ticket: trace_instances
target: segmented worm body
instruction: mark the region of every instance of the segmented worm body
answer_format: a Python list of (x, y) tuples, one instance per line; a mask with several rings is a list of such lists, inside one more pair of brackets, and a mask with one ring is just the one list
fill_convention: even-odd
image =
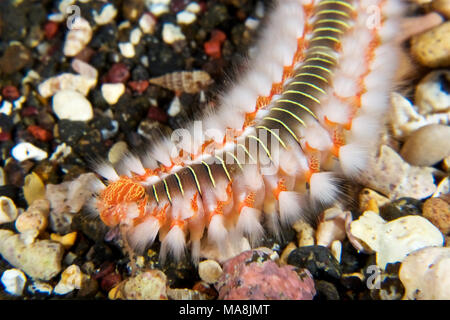
[(243, 76), (221, 96), (215, 113), (206, 115), (201, 123), (193, 123), (176, 135), (154, 144), (143, 156), (127, 155), (117, 167), (102, 163), (97, 172), (110, 182), (99, 191), (95, 206), (105, 224), (109, 226), (126, 226), (126, 236), (132, 247), (141, 250), (151, 244), (159, 233), (162, 260), (168, 253), (179, 259), (189, 245), (194, 262), (199, 260), (201, 240), (214, 245), (224, 252), (232, 252), (244, 235), (254, 244), (263, 234), (264, 226), (276, 235), (283, 225), (288, 225), (305, 216), (306, 209), (318, 203), (328, 204), (334, 201), (338, 193), (336, 178), (341, 175), (349, 177), (357, 175), (364, 167), (368, 149), (376, 144), (378, 132), (388, 105), (388, 96), (396, 66), (396, 49), (393, 39), (396, 32), (398, 18), (402, 13), (401, 2), (394, 0), (324, 0), (320, 1), (298, 0), (279, 0), (272, 11), (254, 56)]

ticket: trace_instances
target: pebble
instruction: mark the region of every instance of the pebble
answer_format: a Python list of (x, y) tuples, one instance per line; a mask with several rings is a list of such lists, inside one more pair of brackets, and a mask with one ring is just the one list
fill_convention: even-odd
[(293, 265), (299, 268), (305, 268), (309, 270), (314, 278), (314, 279), (318, 279), (334, 281), (339, 279), (341, 275), (341, 267), (329, 249), (323, 246), (314, 245), (314, 246), (300, 247), (292, 251), (288, 257), (288, 264)]
[(442, 246), (444, 242), (443, 234), (431, 223), (426, 219), (420, 216), (406, 216), (387, 222), (377, 214), (371, 211), (367, 211), (356, 220), (351, 223), (350, 232), (358, 240), (368, 253), (375, 252), (377, 265), (384, 270), (388, 263), (393, 263), (400, 262), (410, 253), (418, 249), (430, 246)]
[(219, 294), (218, 300), (232, 300), (236, 299), (245, 300), (261, 300), (265, 299), (284, 300), (312, 300), (316, 292), (311, 274), (306, 270), (297, 270), (292, 266), (286, 265), (281, 267), (275, 262), (270, 259), (268, 254), (262, 251), (256, 249), (241, 253), (225, 262), (223, 266), (223, 274), (215, 286)]
[(336, 240), (344, 240), (346, 236), (345, 229), (345, 225), (346, 215), (351, 213), (347, 211), (345, 213), (341, 208), (334, 207), (324, 211), (322, 219), (317, 228), (316, 235), (316, 244), (321, 246), (330, 247), (331, 243)]
[(21, 233), (31, 230), (36, 230), (38, 234), (44, 231), (48, 224), (48, 218), (50, 210), (50, 204), (48, 200), (44, 199), (40, 199), (33, 202), (25, 212), (21, 213), (15, 222), (15, 228)]
[(116, 104), (120, 97), (122, 96), (126, 89), (124, 84), (122, 83), (106, 83), (102, 85), (101, 90), (103, 98), (107, 101), (107, 103), (111, 105)]
[(0, 109), (0, 113), (4, 114), (8, 116), (11, 115), (12, 111), (12, 103), (6, 100), (4, 100), (1, 104)]
[(19, 71), (27, 66), (31, 63), (32, 59), (32, 55), (30, 51), (27, 47), (16, 41), (9, 42), (9, 44), (3, 54), (0, 58), (0, 72), (7, 74), (13, 74)]
[(418, 300), (450, 300), (450, 278), (448, 275), (450, 271), (450, 247), (443, 248), (429, 247), (413, 252), (407, 256), (402, 263), (399, 272), (399, 277), (405, 289), (405, 294), (403, 299)]
[(405, 142), (400, 152), (401, 156), (409, 163), (416, 166), (432, 166), (443, 159), (450, 154), (450, 126), (436, 124), (432, 124), (423, 127), (412, 133)]
[(293, 226), (293, 229), (297, 232), (298, 246), (301, 247), (306, 246), (310, 246), (315, 244), (315, 231), (310, 224), (302, 220), (298, 220), (300, 221), (295, 222)]
[(114, 6), (114, 5), (109, 3), (109, 4), (104, 5), (99, 15), (96, 11), (93, 11), (93, 18), (97, 25), (105, 25), (111, 23), (117, 15), (117, 10)]
[(111, 67), (105, 77), (104, 82), (113, 83), (125, 83), (130, 77), (130, 73), (128, 67), (123, 63), (116, 63), (111, 66)]
[(445, 112), (450, 111), (450, 93), (448, 89), (450, 82), (450, 70), (435, 70), (426, 75), (419, 83), (416, 88), (414, 96), (414, 100), (420, 114), (424, 115), (430, 113)]
[(430, 198), (425, 201), (423, 208), (423, 217), (427, 218), (431, 222), (445, 235), (450, 233), (450, 204), (443, 199), (439, 198)]
[(196, 290), (186, 289), (182, 289), (174, 288), (176, 289), (168, 288), (167, 289), (167, 294), (169, 299), (174, 300), (209, 300), (212, 298), (207, 294), (203, 293)]
[(315, 300), (321, 301), (322, 300), (331, 301), (340, 300), (340, 297), (335, 285), (327, 281), (319, 280), (315, 280), (315, 285), (317, 293)]
[(172, 44), (178, 41), (186, 40), (185, 39), (185, 37), (181, 30), (181, 28), (170, 23), (165, 23), (163, 26), (162, 35), (163, 41), (168, 44)]
[(419, 114), (409, 100), (397, 93), (393, 92), (391, 95), (390, 99), (392, 107), (392, 112), (390, 112), (390, 124), (392, 131), (394, 137), (400, 140), (402, 140), (421, 127), (431, 124), (450, 124), (450, 115), (448, 112), (434, 113), (423, 115)]
[(108, 153), (108, 159), (111, 164), (116, 164), (122, 159), (124, 154), (128, 151), (128, 147), (126, 142), (122, 141), (119, 141), (112, 146)]
[(16, 87), (11, 85), (7, 85), (9, 86), (4, 86), (1, 91), (1, 95), (4, 99), (8, 100), (13, 101), (19, 98), (20, 97), (20, 93)]
[(141, 29), (137, 28), (134, 28), (130, 33), (130, 40), (131, 44), (136, 45), (138, 45), (140, 41), (142, 36), (142, 33)]
[(137, 276), (128, 278), (115, 287), (109, 292), (108, 297), (111, 299), (138, 300), (166, 300), (168, 299), (166, 286), (167, 278), (165, 274), (159, 270), (149, 270), (137, 275)]
[[(96, 68), (86, 62), (81, 59), (83, 58), (76, 58), (72, 60), (71, 65), (72, 69), (82, 76), (83, 76), (88, 79), (94, 80), (96, 81), (98, 77), (98, 72)], [(86, 52), (89, 56), (89, 54), (88, 50), (84, 50), (83, 53)], [(86, 58), (86, 60), (90, 60), (90, 56), (89, 58)]]
[(213, 260), (205, 260), (201, 262), (200, 262), (198, 266), (198, 271), (200, 278), (204, 281), (209, 284), (212, 284), (218, 281), (218, 280), (221, 276), (223, 271), (220, 265), (217, 261)]
[(361, 212), (368, 210), (369, 201), (375, 201), (375, 202), (378, 208), (382, 207), (390, 202), (390, 200), (386, 197), (380, 194), (375, 191), (368, 188), (365, 188), (360, 192), (359, 197), (359, 208)]
[(150, 14), (148, 13), (144, 13), (139, 20), (139, 25), (142, 30), (145, 34), (153, 34), (155, 27), (156, 23), (156, 19)]
[(54, 293), (60, 295), (64, 295), (71, 292), (76, 289), (81, 289), (83, 285), (86, 281), (88, 276), (83, 274), (79, 266), (73, 264), (68, 267), (62, 272), (60, 280), (54, 289)]
[(29, 276), (32, 278), (43, 280), (49, 280), (58, 274), (61, 270), (61, 262), (64, 251), (63, 247), (58, 243), (46, 240), (38, 240), (28, 245), (25, 245), (18, 234), (14, 234), (11, 230), (0, 230), (0, 253), (4, 259), (13, 266), (22, 270)]
[(85, 97), (93, 87), (95, 87), (97, 80), (96, 78), (89, 78), (85, 76), (68, 73), (64, 73), (57, 76), (52, 77), (48, 79), (41, 83), (38, 87), (39, 94), (43, 97), (46, 98), (50, 97), (54, 95), (58, 92), (64, 90), (71, 90), (76, 91), (80, 93)]
[(338, 240), (334, 240), (331, 244), (330, 246), (331, 252), (335, 258), (338, 262), (339, 264), (341, 260), (342, 248), (342, 242)]
[(63, 52), (65, 56), (71, 57), (75, 56), (82, 51), (85, 47), (90, 41), (92, 37), (93, 32), (91, 27), (88, 21), (81, 17), (77, 17), (74, 21), (71, 29), (67, 34), (63, 49)]
[(12, 148), (11, 153), (12, 157), (18, 161), (21, 162), (27, 160), (35, 160), (40, 161), (46, 159), (48, 155), (45, 151), (37, 147), (30, 143), (26, 142), (21, 142)]
[(23, 293), (27, 279), (25, 275), (21, 270), (13, 268), (14, 269), (9, 269), (3, 272), (1, 279), (1, 281), (5, 289), (5, 291), (12, 295), (17, 296), (21, 296)]
[(18, 215), (18, 211), (13, 201), (13, 200), (6, 196), (0, 196), (0, 224), (14, 221), (17, 217)]
[(435, 0), (433, 1), (432, 1), (431, 5), (434, 10), (442, 14), (448, 19), (450, 19), (450, 2), (447, 0)]
[(383, 207), (380, 211), (380, 216), (384, 219), (388, 221), (394, 220), (401, 217), (411, 215), (422, 215), (422, 205), (423, 207), (422, 201), (412, 198), (401, 198), (391, 202)]
[(31, 293), (36, 295), (37, 293), (47, 296), (51, 295), (53, 291), (53, 287), (49, 284), (44, 282), (38, 281), (34, 281), (33, 283), (28, 286), (27, 290)]
[(54, 233), (53, 232), (50, 236), (50, 239), (53, 241), (58, 242), (62, 244), (66, 250), (71, 248), (74, 244), (76, 240), (77, 236), (77, 232), (75, 231), (62, 236)]
[(25, 201), (26, 200), (28, 204), (29, 206), (37, 200), (44, 199), (45, 197), (45, 186), (41, 178), (35, 173), (33, 172), (25, 176), (23, 189)]
[(181, 25), (188, 25), (194, 22), (197, 18), (195, 14), (188, 11), (182, 11), (178, 13), (177, 13), (176, 17), (177, 19), (177, 23)]
[(411, 38), (411, 53), (422, 65), (433, 68), (450, 66), (450, 54), (449, 56), (450, 48), (450, 21), (448, 21), (423, 33)]
[(297, 248), (296, 244), (294, 242), (290, 242), (284, 249), (282, 253), (281, 254), (280, 259), (279, 261), (280, 265), (286, 265), (287, 263), (287, 259), (290, 253)]
[(90, 102), (81, 94), (76, 91), (70, 90), (61, 90), (56, 93), (53, 98), (53, 105), (52, 107), (53, 111), (59, 119), (67, 119), (73, 121), (90, 121), (93, 117), (93, 110)]
[(190, 12), (196, 14), (200, 13), (201, 11), (202, 10), (200, 5), (196, 2), (191, 2), (185, 7), (185, 11)]
[(129, 42), (123, 42), (118, 44), (119, 49), (122, 55), (126, 58), (133, 58), (135, 55), (136, 53), (133, 44)]
[(360, 175), (359, 180), (362, 184), (387, 196), (391, 199), (395, 199), (403, 197), (410, 197), (418, 199), (422, 199), (428, 197), (434, 193), (436, 189), (433, 176), (434, 168), (411, 166), (400, 157), (393, 149), (386, 145), (382, 145), (379, 157), (371, 157), (368, 167)]

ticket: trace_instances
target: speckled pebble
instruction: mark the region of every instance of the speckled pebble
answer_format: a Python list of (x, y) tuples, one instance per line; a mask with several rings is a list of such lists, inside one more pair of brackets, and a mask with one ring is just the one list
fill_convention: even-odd
[(414, 252), (407, 256), (402, 263), (399, 272), (399, 277), (405, 288), (405, 294), (403, 299), (420, 300), (450, 300), (450, 277), (448, 276), (450, 271), (450, 248), (442, 248), (428, 247)]
[(218, 281), (218, 280), (222, 274), (222, 269), (220, 265), (217, 261), (211, 260), (204, 260), (206, 261), (201, 261), (198, 266), (198, 270), (200, 278), (207, 283), (212, 284)]
[(390, 201), (388, 198), (382, 195), (375, 191), (368, 188), (365, 188), (360, 192), (359, 197), (359, 208), (361, 212), (363, 212), (369, 209), (368, 207), (369, 205), (369, 201), (375, 201), (376, 204), (379, 208), (389, 203)]
[(437, 187), (434, 183), (434, 178), (432, 174), (434, 170), (432, 168), (412, 166), (405, 162), (400, 155), (396, 153), (393, 149), (386, 145), (382, 145), (379, 156), (370, 159), (368, 168), (362, 172), (358, 179), (362, 184), (387, 196), (391, 199), (396, 199), (402, 197), (410, 197), (418, 199), (423, 199), (433, 194)]
[(33, 202), (25, 212), (21, 213), (15, 222), (15, 227), (21, 234), (29, 230), (35, 230), (39, 233), (43, 232), (46, 228), (48, 224), (48, 219), (50, 208), (50, 204), (48, 200), (44, 199), (38, 199)]
[(422, 65), (433, 68), (440, 67), (450, 66), (450, 20), (421, 34), (413, 37), (411, 40), (411, 52)]
[(439, 198), (431, 198), (426, 200), (423, 206), (423, 216), (429, 220), (445, 235), (450, 233), (450, 204), (443, 199)]
[(310, 224), (302, 220), (298, 220), (300, 221), (295, 222), (293, 226), (294, 230), (297, 232), (298, 246), (301, 247), (306, 246), (310, 246), (315, 244), (315, 231)]
[(440, 161), (447, 156), (450, 155), (450, 126), (433, 124), (421, 128), (411, 134), (405, 142), (400, 153), (403, 158), (409, 163), (416, 166), (430, 166)]
[(36, 279), (49, 280), (58, 274), (61, 270), (61, 262), (64, 251), (63, 247), (58, 243), (46, 240), (35, 241), (34, 243), (27, 245), (24, 244), (19, 235), (7, 230), (0, 230), (0, 253), (11, 265), (24, 271), (29, 276)]
[(215, 286), (219, 293), (219, 299), (227, 300), (240, 299), (251, 300), (255, 299), (259, 300), (264, 299), (287, 300), (311, 300), (315, 294), (314, 282), (309, 271), (304, 269), (296, 270), (293, 266), (287, 265), (280, 267), (273, 261), (269, 257), (266, 253), (255, 249), (256, 250), (247, 251), (225, 262), (223, 266), (223, 275)]
[(81, 289), (83, 285), (87, 279), (87, 275), (85, 275), (77, 265), (71, 265), (62, 272), (60, 280), (54, 289), (54, 293), (60, 295), (64, 295), (76, 289)]
[(148, 270), (134, 277), (131, 277), (125, 280), (116, 287), (115, 293), (110, 295), (110, 299), (139, 300), (167, 300), (167, 292), (166, 288), (167, 278), (165, 274), (159, 270)]
[(305, 268), (309, 270), (314, 278), (314, 279), (333, 280), (338, 280), (341, 275), (341, 268), (338, 262), (334, 257), (329, 249), (323, 246), (315, 245), (317, 246), (309, 246), (297, 248), (291, 252), (288, 258), (288, 264), (293, 265), (299, 268)]

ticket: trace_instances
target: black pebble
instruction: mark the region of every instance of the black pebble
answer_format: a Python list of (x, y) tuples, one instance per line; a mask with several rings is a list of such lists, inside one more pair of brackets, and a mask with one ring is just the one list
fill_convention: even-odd
[(305, 268), (309, 270), (315, 279), (328, 280), (332, 281), (335, 280), (339, 280), (341, 276), (341, 268), (337, 260), (333, 256), (330, 250), (323, 246), (306, 246), (295, 249), (288, 255), (288, 263), (299, 268)]

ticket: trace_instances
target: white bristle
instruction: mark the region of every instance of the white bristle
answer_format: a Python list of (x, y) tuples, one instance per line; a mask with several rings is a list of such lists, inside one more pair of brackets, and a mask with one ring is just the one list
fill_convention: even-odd
[(302, 214), (302, 197), (299, 193), (290, 191), (284, 191), (279, 193), (279, 210), (281, 223), (286, 226), (287, 226), (298, 220)]
[(153, 243), (157, 235), (160, 228), (159, 220), (151, 216), (144, 221), (131, 229), (128, 234), (128, 238), (130, 245), (134, 248), (141, 254), (145, 249), (145, 248)]
[(160, 255), (160, 259), (163, 264), (166, 256), (171, 255), (176, 261), (180, 261), (183, 256), (184, 256), (186, 247), (186, 242), (185, 235), (182, 229), (178, 225), (174, 225), (170, 230), (164, 238), (161, 244)]
[(249, 237), (251, 243), (254, 243), (256, 239), (258, 239), (264, 234), (264, 230), (260, 222), (261, 211), (256, 209), (245, 206), (241, 211), (238, 219), (237, 226), (238, 231)]
[(194, 264), (194, 265), (198, 265), (200, 258), (200, 252), (201, 244), (200, 240), (192, 240), (191, 243), (191, 259)]
[(142, 164), (140, 160), (136, 156), (130, 155), (126, 155), (122, 160), (120, 165), (124, 166), (127, 170), (140, 175), (144, 175), (145, 173), (145, 169)]
[(305, 139), (311, 147), (320, 150), (324, 150), (328, 149), (332, 146), (332, 142), (330, 137), (327, 131), (321, 126), (317, 123), (314, 124), (307, 127), (304, 131), (304, 137)]
[(96, 172), (99, 174), (103, 177), (110, 181), (115, 181), (119, 180), (120, 177), (119, 176), (113, 167), (105, 163), (98, 166), (97, 165)]
[(223, 215), (219, 214), (215, 214), (211, 219), (210, 223), (208, 227), (208, 241), (213, 243), (219, 247), (219, 248), (223, 248), (226, 242), (227, 235), (228, 233), (224, 225), (224, 219)]
[(332, 202), (336, 197), (338, 192), (335, 178), (332, 172), (320, 172), (312, 174), (310, 181), (310, 192), (312, 200), (317, 201), (324, 204), (328, 204)]
[(365, 166), (367, 162), (367, 152), (366, 148), (360, 145), (355, 143), (351, 143), (340, 147), (339, 152), (339, 158), (341, 167), (343, 171), (346, 175), (350, 177), (355, 176), (360, 173)]

